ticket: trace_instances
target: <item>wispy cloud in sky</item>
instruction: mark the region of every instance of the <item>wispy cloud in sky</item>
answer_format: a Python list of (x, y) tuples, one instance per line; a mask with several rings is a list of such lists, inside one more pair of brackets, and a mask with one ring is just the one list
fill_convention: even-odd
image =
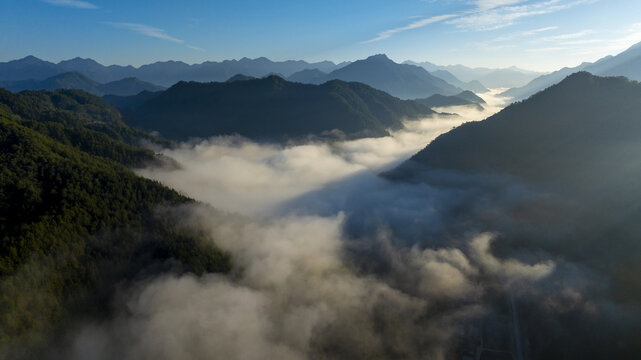
[(595, 32), (592, 30), (585, 30), (583, 31), (577, 32), (564, 34), (556, 35), (542, 38), (541, 41), (556, 41), (574, 39), (580, 38), (593, 33)]
[(445, 20), (453, 17), (457, 15), (451, 14), (446, 14), (448, 15), (443, 15), (426, 18), (415, 21), (406, 26), (401, 27), (393, 29), (387, 30), (378, 34), (375, 38), (361, 42), (364, 43), (368, 43), (386, 39), (397, 33), (418, 28), (423, 27), (427, 25)]
[(83, 9), (96, 9), (99, 7), (98, 6), (92, 3), (86, 1), (76, 0), (41, 0), (49, 4), (57, 6), (69, 7)]
[[(376, 37), (360, 43), (369, 43), (386, 39), (397, 33), (423, 27), (430, 24), (445, 21), (446, 24), (452, 25), (461, 30), (477, 31), (494, 30), (506, 27), (512, 25), (519, 19), (532, 16), (554, 13), (563, 10), (582, 4), (595, 2), (597, 0), (576, 0), (572, 1), (554, 0), (549, 0), (529, 2), (525, 5), (526, 0), (477, 0), (470, 3), (474, 5), (473, 9), (455, 14), (449, 14), (430, 17), (415, 21), (405, 26), (392, 29), (379, 33)], [(556, 29), (556, 27), (547, 27), (533, 31), (546, 31)]]
[(177, 43), (184, 43), (184, 40), (179, 39), (171, 36), (166, 33), (165, 30), (157, 28), (142, 24), (132, 23), (107, 22), (107, 24), (116, 28), (123, 29), (135, 32), (145, 36), (156, 38)]
[(206, 51), (203, 48), (191, 45), (186, 45), (188, 48), (193, 50), (200, 51)]
[(461, 29), (475, 31), (494, 30), (513, 25), (519, 19), (532, 16), (548, 14), (571, 8), (578, 5), (592, 2), (595, 0), (581, 0), (566, 2), (559, 0), (546, 0), (548, 1), (537, 2), (520, 5), (503, 6), (499, 5), (485, 10), (479, 7), (479, 11), (467, 13), (453, 19), (447, 22)]
[(516, 4), (522, 2), (526, 1), (524, 0), (476, 0), (475, 3), (478, 9), (482, 11), (484, 11), (503, 6)]

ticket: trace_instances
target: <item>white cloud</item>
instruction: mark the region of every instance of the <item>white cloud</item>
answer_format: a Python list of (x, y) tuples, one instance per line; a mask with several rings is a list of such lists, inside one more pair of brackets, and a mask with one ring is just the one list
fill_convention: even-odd
[(76, 8), (85, 9), (96, 9), (99, 7), (98, 6), (92, 3), (86, 1), (76, 0), (43, 0), (43, 1), (52, 5), (59, 6)]
[(203, 48), (191, 45), (185, 45), (189, 48), (193, 50), (200, 51), (206, 51)]
[[(549, 1), (538, 2), (521, 5), (495, 7), (484, 10), (466, 13), (461, 16), (446, 22), (461, 29), (479, 31), (500, 29), (514, 24), (519, 19), (532, 16), (552, 13), (567, 9), (578, 5), (593, 2), (593, 0), (580, 0), (569, 2), (564, 2), (560, 0), (547, 0)], [(488, 1), (488, 7), (490, 2)]]
[(446, 14), (423, 19), (413, 22), (406, 26), (388, 30), (380, 33), (374, 38), (361, 43), (368, 43), (378, 41), (389, 38), (396, 33), (423, 27), (427, 25), (445, 20), (457, 16), (453, 14)]
[[(448, 24), (463, 30), (479, 31), (500, 29), (512, 25), (519, 19), (526, 17), (552, 13), (567, 9), (582, 4), (591, 3), (597, 0), (577, 0), (568, 2), (563, 0), (548, 0), (521, 4), (525, 0), (477, 0), (473, 2), (475, 9), (458, 13), (435, 16), (415, 21), (405, 26), (384, 31), (372, 39), (361, 42), (361, 44), (374, 42), (386, 39), (397, 33), (422, 27), (434, 23), (444, 21)], [(521, 33), (523, 37), (546, 31), (558, 29), (554, 26), (550, 26)], [(510, 39), (517, 36), (509, 36)]]
[(116, 28), (128, 30), (150, 37), (156, 38), (177, 43), (182, 43), (185, 41), (180, 39), (173, 37), (169, 35), (162, 29), (157, 28), (149, 26), (143, 24), (111, 22), (106, 23)]
[(593, 33), (595, 32), (592, 30), (585, 30), (579, 32), (563, 34), (546, 37), (541, 39), (543, 41), (552, 41), (567, 40), (580, 38)]
[(476, 0), (475, 3), (477, 6), (479, 10), (484, 11), (503, 6), (508, 5), (513, 5), (522, 2), (524, 2), (524, 0)]

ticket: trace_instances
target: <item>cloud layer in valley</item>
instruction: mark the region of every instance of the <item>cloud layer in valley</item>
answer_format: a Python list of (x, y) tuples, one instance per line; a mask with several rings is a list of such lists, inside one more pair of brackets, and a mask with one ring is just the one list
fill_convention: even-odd
[[(632, 325), (638, 314), (613, 303), (595, 283), (608, 284), (586, 266), (555, 255), (522, 239), (555, 238), (566, 229), (551, 221), (542, 232), (536, 217), (522, 210), (547, 205), (548, 197), (515, 180), (499, 176), (430, 172), (419, 182), (394, 182), (378, 176), (426, 145), (433, 138), (464, 121), (478, 120), (488, 114), (459, 107), (460, 118), (444, 117), (408, 123), (406, 129), (385, 138), (280, 146), (260, 144), (237, 138), (213, 138), (164, 151), (180, 163), (181, 169), (148, 168), (139, 172), (188, 194), (205, 204), (158, 210), (165, 216), (181, 219), (182, 226), (198, 229), (233, 257), (234, 269), (230, 275), (207, 275), (199, 278), (189, 274), (169, 274), (123, 285), (123, 291), (115, 303), (113, 318), (80, 323), (51, 357), (80, 359), (201, 358), (252, 359), (444, 359), (460, 356), (464, 346), (482, 346), (479, 336), (488, 328), (503, 351), (513, 352), (509, 342), (514, 335), (511, 325), (520, 318), (535, 344), (571, 338), (583, 339), (594, 316), (612, 326), (603, 327), (604, 341)], [(500, 100), (486, 93), (491, 113), (497, 110)], [(540, 334), (556, 333), (558, 338), (539, 340)]]

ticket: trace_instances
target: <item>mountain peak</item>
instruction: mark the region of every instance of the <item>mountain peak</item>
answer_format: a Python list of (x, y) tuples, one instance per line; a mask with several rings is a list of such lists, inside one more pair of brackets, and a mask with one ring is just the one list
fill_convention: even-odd
[(21, 59), (20, 59), (16, 61), (23, 62), (27, 62), (32, 63), (36, 62), (40, 62), (44, 61), (32, 55), (29, 55), (25, 57)]
[(388, 58), (386, 54), (377, 54), (370, 56), (365, 60), (370, 61), (392, 61), (392, 60)]

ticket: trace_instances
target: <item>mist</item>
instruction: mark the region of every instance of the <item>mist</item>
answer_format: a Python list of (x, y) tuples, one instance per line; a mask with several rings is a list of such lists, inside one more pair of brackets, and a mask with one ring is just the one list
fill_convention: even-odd
[[(146, 168), (137, 173), (166, 184), (201, 202), (197, 205), (158, 210), (165, 216), (180, 219), (182, 226), (199, 229), (233, 257), (234, 269), (228, 276), (212, 275), (169, 274), (124, 285), (114, 305), (114, 318), (80, 323), (56, 356), (80, 359), (201, 359), (212, 358), (239, 359), (441, 359), (462, 357), (461, 349), (476, 341), (472, 334), (493, 326), (495, 346), (502, 351), (513, 351), (513, 344), (498, 341), (514, 337), (507, 326), (520, 313), (513, 300), (533, 313), (554, 317), (560, 314), (617, 314), (621, 318), (635, 314), (607, 299), (607, 292), (594, 285), (598, 275), (587, 266), (514, 238), (561, 237), (567, 229), (554, 223), (543, 235), (532, 216), (515, 216), (522, 207), (550, 205), (549, 194), (505, 176), (428, 172), (420, 182), (395, 182), (379, 176), (427, 145), (435, 137), (464, 122), (480, 120), (499, 110), (504, 101), (493, 93), (482, 94), (488, 104), (483, 112), (463, 107), (438, 109), (459, 116), (443, 115), (406, 123), (406, 128), (382, 138), (283, 145), (262, 144), (238, 137), (221, 137), (194, 141), (161, 152), (179, 162), (180, 168)], [(564, 324), (540, 324), (528, 316), (520, 315), (537, 329), (571, 330)]]

